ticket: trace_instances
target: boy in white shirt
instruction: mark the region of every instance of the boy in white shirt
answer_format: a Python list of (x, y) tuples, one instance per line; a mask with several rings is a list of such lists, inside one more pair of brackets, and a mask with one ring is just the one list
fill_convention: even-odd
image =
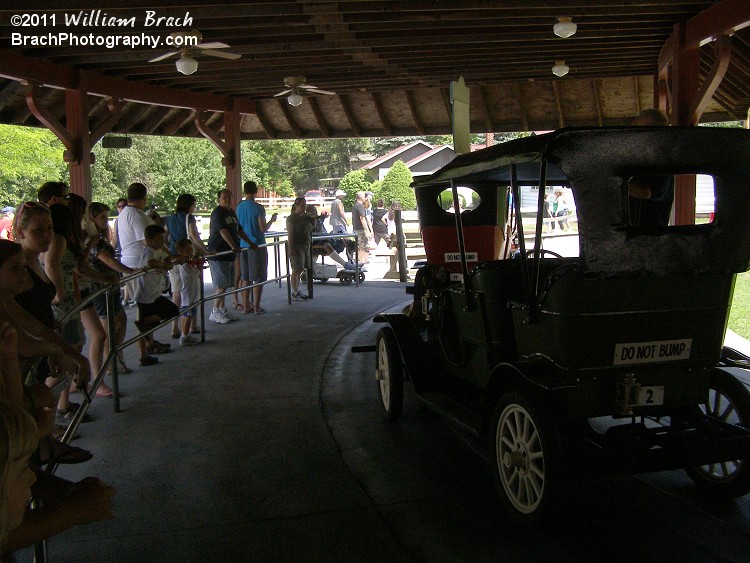
[(195, 322), (196, 309), (185, 310), (200, 300), (200, 288), (203, 258), (193, 256), (194, 244), (187, 238), (177, 241), (174, 246), (178, 255), (184, 258), (185, 262), (177, 266), (176, 271), (172, 275), (177, 275), (181, 281), (181, 305), (180, 309), (182, 316), (181, 329), (182, 333), (179, 340), (180, 346), (192, 346), (200, 341), (190, 335), (191, 329)]
[[(179, 308), (162, 294), (165, 278), (164, 271), (172, 269), (173, 265), (173, 260), (164, 249), (165, 237), (165, 229), (158, 225), (149, 225), (144, 229), (145, 245), (142, 251), (138, 267), (151, 270), (137, 279), (138, 283), (135, 296), (138, 308), (138, 319), (135, 323), (137, 328), (142, 332), (146, 332), (164, 320), (171, 319), (179, 314)], [(155, 341), (152, 336), (136, 341), (141, 355), (140, 362), (143, 366), (152, 365), (158, 362), (157, 358), (148, 354), (148, 352), (163, 353), (169, 351), (168, 346)]]

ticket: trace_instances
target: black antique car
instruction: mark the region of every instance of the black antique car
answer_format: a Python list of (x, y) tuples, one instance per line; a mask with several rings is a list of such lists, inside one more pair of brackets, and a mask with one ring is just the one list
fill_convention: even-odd
[[(736, 497), (750, 492), (750, 394), (727, 366), (745, 366), (746, 358), (722, 347), (736, 274), (747, 270), (750, 262), (750, 132), (736, 128), (628, 128), (564, 129), (548, 134), (516, 140), (459, 157), (432, 176), (414, 182), (427, 260), (409, 291), (415, 299), (401, 314), (379, 314), (374, 321), (388, 324), (378, 332), (376, 346), (376, 379), (387, 419), (396, 420), (401, 415), (405, 380), (411, 382), (420, 401), (478, 440), (491, 459), (502, 502), (511, 516), (526, 523), (547, 513), (561, 478), (614, 471), (632, 473), (684, 468), (697, 485), (713, 495)], [(709, 223), (688, 226), (636, 225), (631, 222), (629, 186), (635, 178), (667, 178), (700, 173), (714, 177), (715, 211)], [(579, 255), (567, 258), (543, 248), (545, 194), (556, 187), (572, 190), (576, 205)], [(536, 214), (521, 213), (521, 193), (536, 193)]]

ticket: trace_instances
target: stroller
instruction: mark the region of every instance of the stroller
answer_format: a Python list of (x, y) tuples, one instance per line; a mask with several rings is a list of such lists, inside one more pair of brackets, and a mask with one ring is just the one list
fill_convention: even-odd
[[(325, 239), (313, 241), (312, 250), (313, 260), (312, 264), (313, 280), (318, 280), (325, 284), (331, 277), (337, 277), (342, 285), (349, 285), (355, 280), (355, 271), (353, 267), (356, 255), (356, 241), (348, 239), (337, 238), (335, 239)], [(352, 268), (340, 268), (336, 265), (317, 261), (317, 255), (323, 258), (329, 254), (324, 247), (329, 244), (334, 251), (340, 253), (345, 250), (347, 259)], [(323, 234), (328, 234), (324, 224), (328, 217), (328, 213), (324, 212), (316, 217), (315, 226), (312, 233), (313, 237)], [(360, 284), (365, 280), (364, 270), (360, 268), (358, 280)]]

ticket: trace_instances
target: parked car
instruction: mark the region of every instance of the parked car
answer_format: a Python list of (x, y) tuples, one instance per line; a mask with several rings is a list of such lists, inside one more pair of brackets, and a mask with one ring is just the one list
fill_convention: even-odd
[(308, 190), (304, 195), (307, 204), (317, 205), (318, 207), (325, 205), (324, 196), (320, 190)]
[[(750, 190), (746, 189), (750, 170), (750, 132), (734, 128), (629, 128), (567, 129), (505, 143), (459, 157), (432, 176), (414, 182), (427, 262), (416, 274), (412, 303), (400, 314), (380, 314), (373, 320), (385, 324), (376, 337), (376, 383), (387, 419), (397, 420), (401, 414), (405, 381), (410, 382), (421, 401), (480, 444), (491, 461), (501, 501), (512, 518), (527, 524), (549, 513), (561, 479), (609, 472), (632, 473), (684, 468), (697, 486), (714, 496), (737, 497), (750, 492), (750, 394), (731, 369), (750, 366), (746, 357), (722, 347), (736, 274), (747, 270), (750, 263)], [(715, 178), (715, 221), (702, 225), (638, 227), (630, 223), (628, 188), (629, 178), (706, 173)], [(577, 207), (580, 252), (578, 257), (565, 258), (542, 248), (543, 187), (549, 184), (571, 188)], [(522, 224), (519, 187), (536, 186), (539, 197), (537, 216), (531, 225)], [(460, 187), (477, 193), (472, 210), (459, 205)], [(454, 194), (453, 213), (441, 204), (447, 189)], [(533, 246), (527, 247), (525, 231), (534, 233)], [(521, 248), (513, 249), (509, 242), (515, 238)]]

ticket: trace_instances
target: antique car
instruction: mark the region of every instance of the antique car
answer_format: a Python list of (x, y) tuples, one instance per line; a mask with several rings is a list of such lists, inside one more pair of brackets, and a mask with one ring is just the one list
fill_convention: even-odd
[[(732, 373), (748, 359), (722, 347), (737, 273), (747, 271), (750, 261), (750, 132), (742, 129), (658, 127), (624, 128), (568, 129), (512, 141), (458, 157), (436, 173), (414, 183), (427, 263), (416, 273), (412, 303), (399, 314), (379, 314), (374, 321), (387, 324), (378, 331), (375, 348), (377, 386), (387, 419), (396, 420), (402, 413), (404, 382), (410, 382), (419, 400), (480, 443), (491, 462), (501, 500), (510, 517), (527, 524), (548, 514), (561, 479), (608, 472), (635, 473), (684, 468), (697, 486), (714, 496), (737, 497), (750, 492), (750, 392)], [(715, 208), (710, 221), (695, 225), (633, 224), (629, 188), (637, 178), (666, 178), (670, 191), (674, 177), (701, 173), (713, 177)], [(546, 196), (559, 188), (570, 189), (576, 201), (578, 256), (564, 256), (543, 248)], [(522, 212), (523, 194), (536, 194), (532, 213)]]

